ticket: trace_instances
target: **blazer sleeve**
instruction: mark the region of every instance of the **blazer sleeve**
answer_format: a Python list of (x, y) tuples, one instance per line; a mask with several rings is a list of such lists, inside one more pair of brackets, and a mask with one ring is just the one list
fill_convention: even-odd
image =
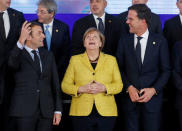
[(73, 96), (77, 97), (78, 96), (77, 91), (78, 93), (79, 86), (76, 86), (74, 80), (75, 82), (74, 69), (74, 63), (73, 56), (70, 60), (70, 62), (67, 69), (61, 85), (62, 91), (67, 94)]
[(52, 62), (52, 86), (54, 95), (53, 95), (55, 99), (55, 111), (61, 111), (62, 113), (63, 109), (62, 107), (61, 92), (60, 87), (58, 74), (56, 65), (54, 57), (54, 56), (51, 52)]
[(10, 53), (10, 55), (8, 59), (8, 67), (9, 67), (14, 70), (18, 70), (20, 68), (20, 64), (21, 54), (22, 50), (21, 49), (17, 47), (17, 44)]
[(168, 80), (170, 76), (171, 70), (170, 64), (169, 55), (168, 47), (166, 39), (165, 40), (162, 36), (161, 38), (157, 38), (161, 40), (160, 47), (159, 65), (158, 65), (160, 70), (159, 74), (160, 72), (160, 74), (157, 80), (154, 85), (154, 89), (155, 88), (157, 92), (161, 91), (163, 87), (164, 87)]
[(181, 92), (182, 92), (182, 60), (181, 62), (182, 57), (180, 51), (181, 53), (180, 49), (181, 49), (180, 47), (175, 45), (173, 49), (172, 58), (173, 56), (173, 69), (172, 74), (173, 82), (176, 88)]
[(105, 84), (106, 89), (107, 91), (107, 95), (114, 95), (120, 93), (122, 91), (123, 85), (121, 78), (121, 77), (118, 65), (116, 61), (116, 60), (115, 58), (113, 62), (114, 62), (113, 66), (114, 64), (113, 69), (112, 79), (111, 83), (107, 84)]

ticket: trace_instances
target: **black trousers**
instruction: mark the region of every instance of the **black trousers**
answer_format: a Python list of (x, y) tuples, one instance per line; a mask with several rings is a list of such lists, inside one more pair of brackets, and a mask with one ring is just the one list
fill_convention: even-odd
[(178, 110), (178, 114), (179, 124), (180, 131), (182, 131), (182, 110), (180, 110), (182, 109)]
[(12, 123), (14, 124), (13, 127), (16, 128), (16, 131), (52, 131), (52, 125), (53, 119), (51, 118), (52, 119), (48, 118), (44, 118), (39, 111), (37, 112), (31, 117), (12, 117), (11, 122)]
[(96, 108), (94, 105), (92, 112), (89, 116), (72, 116), (73, 131), (113, 131), (114, 125), (115, 125), (116, 117), (112, 116), (110, 117), (100, 116), (97, 112)]
[(138, 104), (136, 108), (132, 110), (129, 111), (128, 109), (126, 112), (126, 109), (123, 113), (124, 115), (124, 119), (125, 131), (159, 131), (160, 127), (161, 113), (162, 112), (150, 112), (146, 111), (145, 106), (144, 108), (143, 104)]

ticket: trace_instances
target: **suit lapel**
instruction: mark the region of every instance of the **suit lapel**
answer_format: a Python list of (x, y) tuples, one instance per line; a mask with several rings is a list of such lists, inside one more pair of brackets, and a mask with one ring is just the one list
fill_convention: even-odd
[(128, 53), (132, 53), (131, 54), (127, 54), (131, 56), (131, 58), (129, 59), (134, 59), (131, 61), (133, 61), (135, 65), (137, 65), (138, 70), (140, 71), (139, 64), (137, 61), (136, 53), (134, 45), (134, 34), (130, 34), (128, 39), (129, 40), (124, 43), (128, 45)]
[(85, 53), (82, 54), (82, 59), (81, 60), (86, 67), (88, 67), (89, 70), (93, 72), (94, 70), (92, 67), (87, 55), (86, 51)]
[(17, 23), (16, 22), (17, 20), (16, 19), (17, 17), (15, 13), (11, 11), (13, 10), (9, 9), (7, 10), (8, 12), (10, 24), (10, 28), (9, 33), (7, 37), (7, 39), (11, 39), (11, 34), (15, 32), (12, 30), (16, 29), (14, 28)]
[(16, 23), (15, 17), (16, 19), (16, 14), (14, 13), (9, 9), (7, 10), (8, 12), (10, 24), (10, 28), (9, 33), (7, 37), (8, 40), (11, 35), (11, 33), (14, 33), (13, 28), (14, 30), (14, 25), (16, 25), (15, 21)]
[(104, 31), (105, 36), (109, 36), (110, 30), (111, 32), (112, 24), (112, 19), (106, 12), (105, 19), (105, 33)]
[(56, 21), (55, 19), (53, 23), (52, 34), (51, 41), (50, 50), (54, 48), (54, 44), (53, 46), (54, 41), (56, 41), (56, 38), (62, 37), (60, 36), (59, 35), (59, 31), (60, 31), (58, 26), (57, 25)]
[(31, 56), (30, 55), (26, 50), (27, 49), (23, 49), (23, 53), (25, 54), (26, 61), (27, 60), (33, 68), (37, 71), (36, 67)]
[(149, 59), (150, 60), (151, 55), (153, 51), (153, 42), (155, 42), (152, 37), (151, 33), (149, 33), (148, 39), (146, 47), (144, 59), (143, 64), (143, 68)]
[[(44, 46), (44, 48), (48, 49), (47, 45), (46, 38), (43, 40)], [(40, 23), (43, 31), (45, 35), (45, 33), (44, 27), (42, 23)], [(37, 22), (38, 22), (38, 21), (37, 20)], [(45, 36), (45, 37), (46, 37), (47, 36)]]
[(175, 21), (175, 24), (174, 25), (176, 26), (176, 30), (179, 30), (180, 33), (178, 34), (182, 34), (182, 26), (181, 21), (179, 15), (178, 16)]
[(93, 14), (91, 14), (88, 18), (88, 26), (97, 28), (95, 20)]
[(100, 70), (98, 69), (102, 68), (103, 64), (104, 66), (105, 59), (104, 55), (101, 51), (100, 54), (97, 64), (97, 65), (95, 69), (95, 71)]
[[(25, 50), (27, 49), (23, 49), (23, 51), (25, 55), (25, 57), (32, 67), (37, 71), (37, 70), (36, 65), (35, 65), (33, 60), (29, 53)], [(39, 48), (39, 53), (41, 61), (42, 67), (42, 73), (44, 71), (46, 62), (46, 56), (44, 52), (40, 49)], [(37, 73), (38, 73), (39, 72), (37, 72)]]
[(45, 54), (43, 50), (40, 49), (42, 48), (39, 48), (39, 53), (42, 65), (42, 71), (43, 73), (46, 65), (46, 52)]

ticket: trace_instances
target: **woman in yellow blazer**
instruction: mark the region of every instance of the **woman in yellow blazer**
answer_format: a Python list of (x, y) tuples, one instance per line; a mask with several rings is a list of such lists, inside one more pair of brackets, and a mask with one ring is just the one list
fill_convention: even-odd
[(117, 106), (115, 100), (114, 95), (121, 92), (123, 86), (119, 69), (115, 57), (102, 53), (101, 50), (104, 44), (105, 39), (102, 33), (101, 33), (95, 28), (89, 28), (85, 33), (83, 37), (84, 45), (86, 49), (85, 53), (73, 56), (72, 56), (68, 67), (62, 82), (62, 88), (63, 92), (72, 96), (72, 100), (70, 110), (70, 116), (72, 116), (73, 128), (76, 131), (90, 131), (90, 129), (100, 131), (112, 131), (115, 121), (117, 114), (118, 116), (117, 110)]

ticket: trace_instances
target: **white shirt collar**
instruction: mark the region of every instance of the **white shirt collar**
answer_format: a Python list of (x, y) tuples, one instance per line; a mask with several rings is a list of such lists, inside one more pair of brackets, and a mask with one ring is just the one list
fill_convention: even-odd
[[(29, 53), (33, 53), (32, 52), (33, 49), (31, 48), (26, 45), (24, 47)], [(38, 52), (39, 52), (38, 48), (36, 49), (34, 49)]]
[(44, 29), (47, 25), (49, 25), (49, 27), (52, 27), (53, 25), (54, 18), (53, 20), (52, 18), (52, 21), (48, 24), (43, 24), (44, 25)]
[[(149, 34), (149, 30), (147, 29), (144, 34), (141, 35), (142, 39), (145, 38), (143, 39), (148, 39)], [(135, 34), (135, 36), (134, 34), (135, 38), (139, 37)]]
[(100, 17), (99, 17), (93, 14), (95, 20), (97, 20), (97, 18), (101, 18), (104, 24), (105, 22), (105, 13)]
[(7, 9), (3, 11), (0, 10), (0, 12), (2, 12), (7, 13)]
[(4, 11), (0, 11), (0, 12), (4, 12), (3, 16), (4, 15), (8, 15), (8, 11), (6, 10)]

